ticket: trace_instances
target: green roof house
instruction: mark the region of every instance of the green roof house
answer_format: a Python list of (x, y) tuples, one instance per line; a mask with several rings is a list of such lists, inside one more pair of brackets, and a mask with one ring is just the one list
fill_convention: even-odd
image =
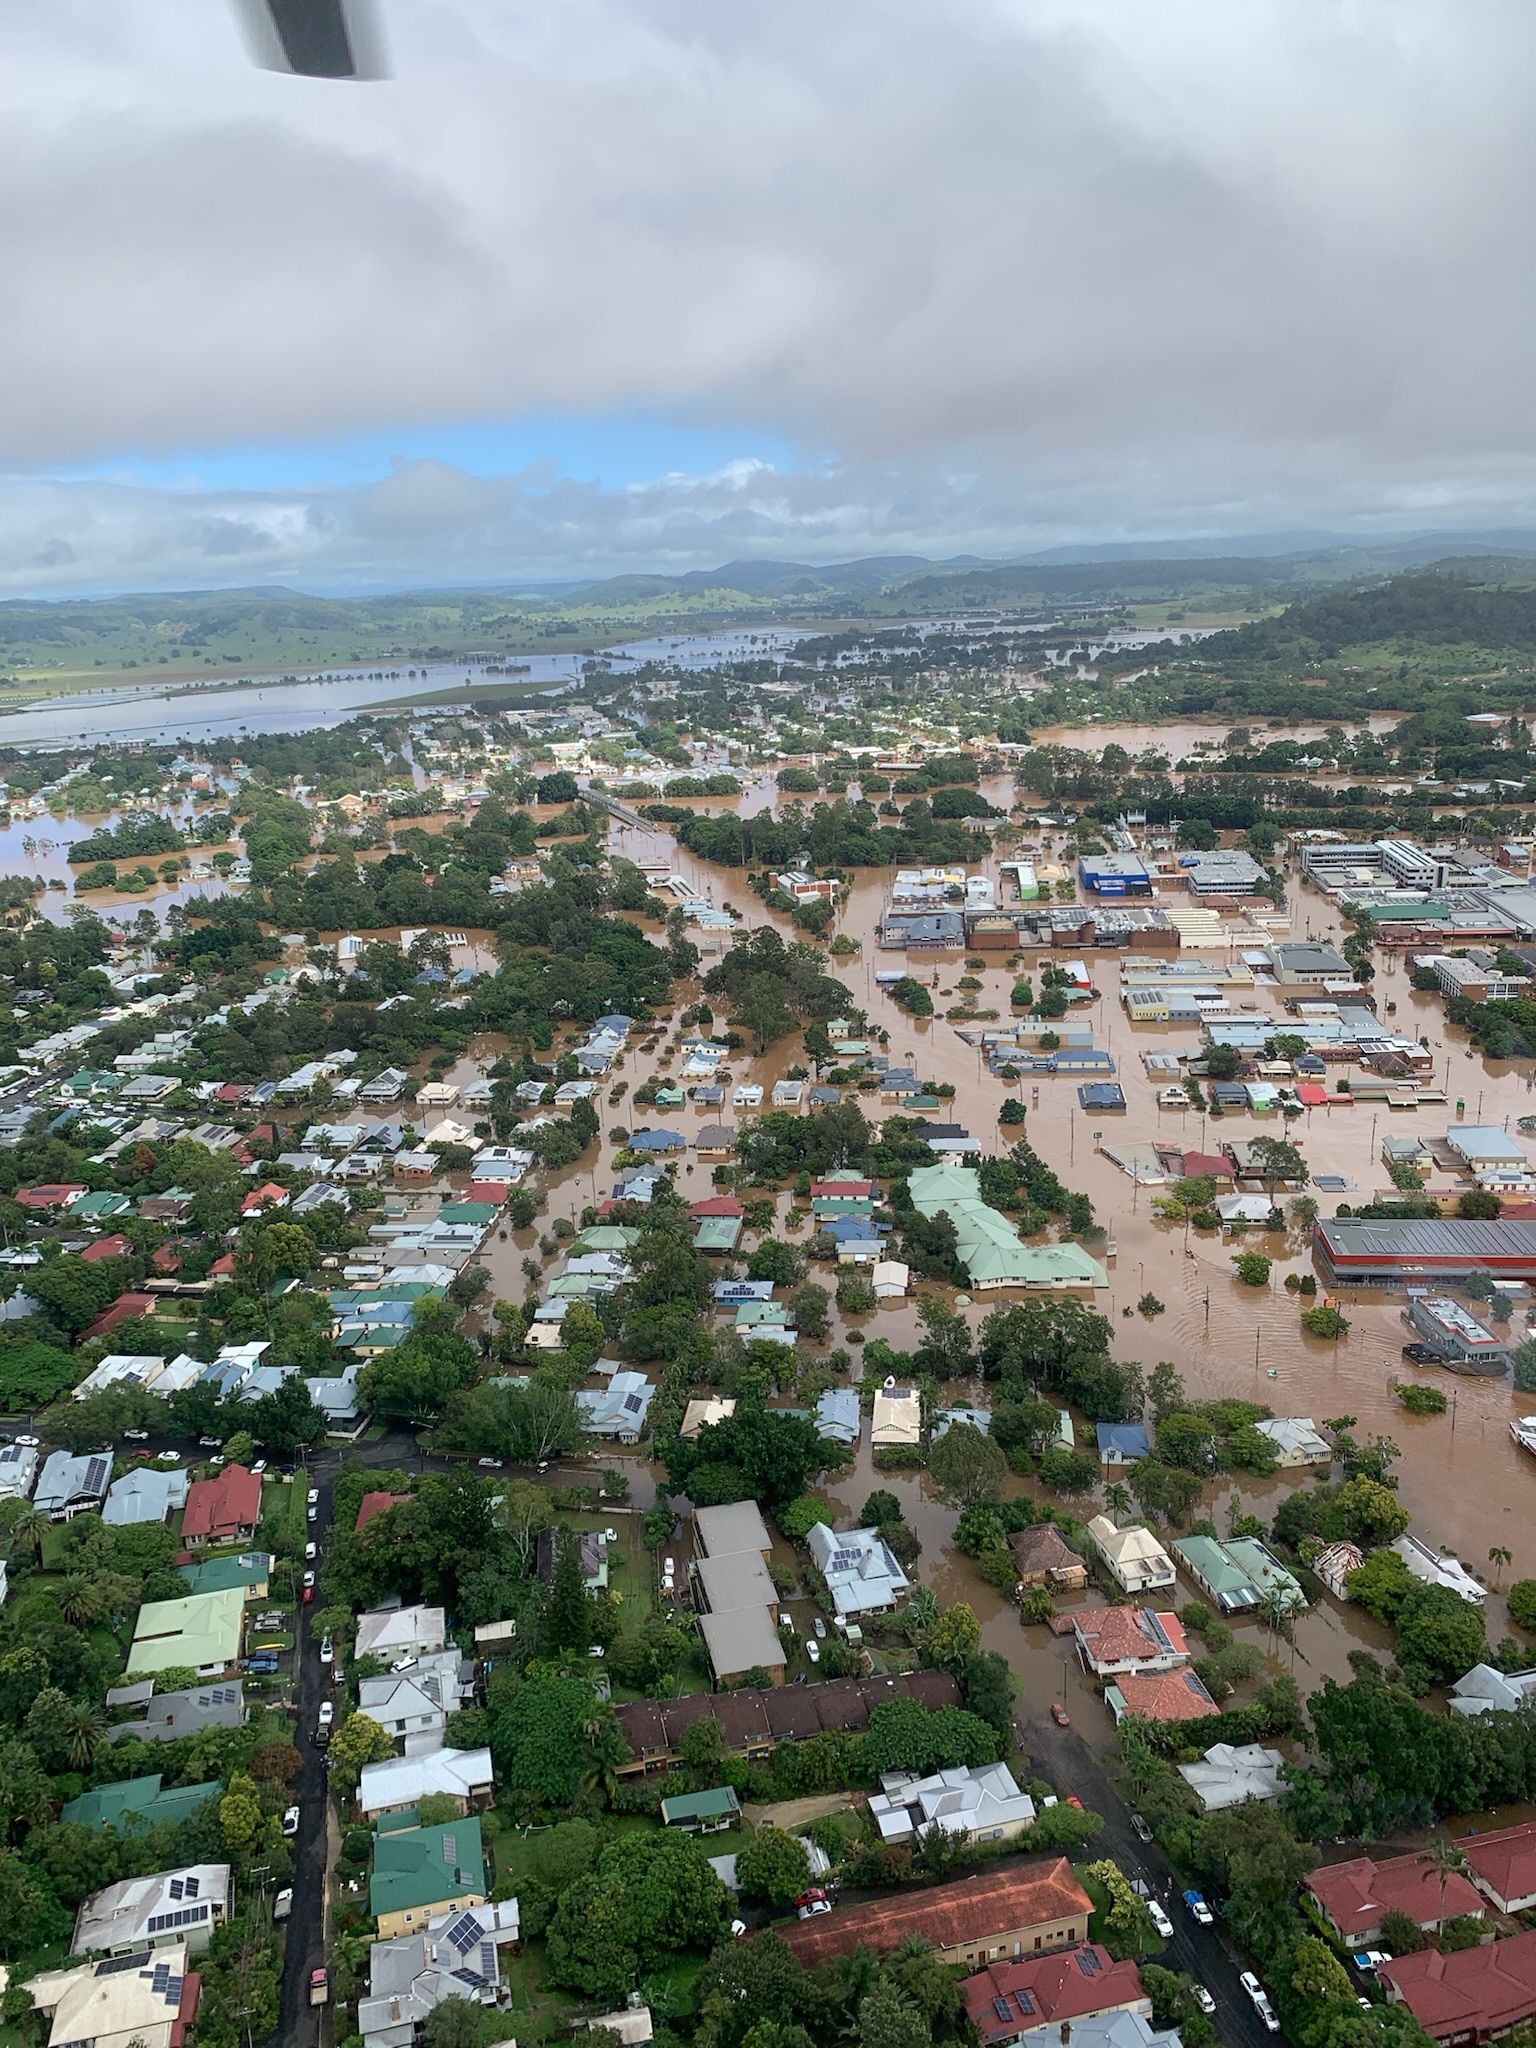
[(125, 1076), (114, 1071), (85, 1069), (61, 1083), (61, 1094), (73, 1100), (82, 1100), (115, 1094), (124, 1084)]
[(116, 1191), (93, 1191), (80, 1196), (70, 1207), (67, 1213), (72, 1220), (79, 1222), (102, 1222), (128, 1212), (132, 1205), (128, 1197)]
[(1300, 1584), (1257, 1538), (1223, 1540), (1193, 1535), (1176, 1541), (1172, 1547), (1187, 1573), (1223, 1614), (1255, 1610), (1275, 1602), (1288, 1612), (1306, 1606), (1306, 1596)]
[(663, 1825), (692, 1833), (710, 1833), (722, 1831), (736, 1824), (740, 1815), (739, 1801), (734, 1790), (728, 1786), (664, 1799), (660, 1809)]
[(694, 1250), (702, 1254), (728, 1254), (734, 1251), (742, 1232), (743, 1224), (740, 1217), (706, 1217), (699, 1220), (694, 1241)]
[(239, 1589), (244, 1599), (266, 1599), (268, 1595), (272, 1558), (265, 1552), (253, 1552), (235, 1556), (214, 1557), (179, 1566), (179, 1573), (193, 1595)]
[(62, 1809), (61, 1819), (94, 1828), (110, 1826), (123, 1830), (130, 1824), (141, 1824), (146, 1827), (187, 1821), (208, 1801), (219, 1796), (224, 1788), (217, 1781), (162, 1790), (162, 1775), (157, 1773), (117, 1782), (81, 1794)]
[(488, 1229), (495, 1221), (500, 1212), (496, 1204), (466, 1200), (445, 1204), (439, 1212), (438, 1221), (445, 1224), (465, 1224)]
[(220, 1590), (199, 1592), (177, 1600), (147, 1602), (140, 1608), (126, 1670), (131, 1677), (146, 1676), (171, 1667), (190, 1667), (202, 1678), (222, 1675), (239, 1659), (246, 1592), (239, 1585)]
[(384, 1831), (375, 1836), (373, 1873), (370, 1888), (370, 1910), (376, 1916), (380, 1940), (424, 1930), (431, 1919), (455, 1909), (484, 1903), (487, 1896), (486, 1875), (479, 1817), (468, 1816), (441, 1825)]

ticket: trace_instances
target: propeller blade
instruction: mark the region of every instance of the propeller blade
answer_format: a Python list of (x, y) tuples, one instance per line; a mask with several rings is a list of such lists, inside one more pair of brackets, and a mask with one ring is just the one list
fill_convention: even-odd
[(375, 0), (232, 0), (255, 62), (263, 68), (292, 75), (344, 80), (380, 79), (389, 76), (385, 47)]

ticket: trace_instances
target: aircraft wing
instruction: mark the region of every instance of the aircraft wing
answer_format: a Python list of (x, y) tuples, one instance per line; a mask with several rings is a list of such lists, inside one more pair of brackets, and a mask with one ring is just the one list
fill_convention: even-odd
[(389, 75), (375, 0), (233, 0), (255, 62), (265, 69), (309, 77), (350, 80), (377, 79)]

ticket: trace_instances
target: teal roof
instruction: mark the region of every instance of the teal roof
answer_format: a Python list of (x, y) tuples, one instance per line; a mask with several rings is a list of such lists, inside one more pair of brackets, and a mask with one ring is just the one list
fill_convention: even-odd
[(471, 1894), (485, 1897), (486, 1875), (479, 1817), (468, 1816), (435, 1826), (399, 1830), (375, 1836), (374, 1869), (370, 1887), (370, 1909), (375, 1916), (434, 1905)]
[(734, 1250), (741, 1235), (743, 1227), (742, 1219), (733, 1217), (706, 1217), (699, 1221), (694, 1242), (694, 1249), (702, 1253), (728, 1253)]
[(731, 1787), (723, 1787), (668, 1798), (661, 1801), (661, 1816), (665, 1826), (689, 1819), (702, 1820), (737, 1814), (740, 1810), (737, 1794)]
[(70, 1207), (69, 1214), (74, 1220), (104, 1219), (126, 1213), (132, 1206), (129, 1198), (115, 1191), (97, 1191), (81, 1195)]
[(266, 1585), (269, 1581), (272, 1559), (267, 1553), (249, 1553), (241, 1555), (210, 1558), (179, 1566), (179, 1572), (192, 1594), (218, 1592), (237, 1587), (245, 1589)]
[(186, 1821), (208, 1801), (220, 1795), (223, 1789), (218, 1781), (162, 1790), (162, 1774), (155, 1773), (137, 1779), (118, 1781), (82, 1794), (62, 1809), (61, 1819), (92, 1827), (111, 1826), (122, 1829), (129, 1823), (147, 1826)]
[(469, 1201), (460, 1201), (444, 1205), (439, 1212), (438, 1221), (445, 1223), (457, 1223), (488, 1227), (495, 1221), (499, 1211), (497, 1204)]

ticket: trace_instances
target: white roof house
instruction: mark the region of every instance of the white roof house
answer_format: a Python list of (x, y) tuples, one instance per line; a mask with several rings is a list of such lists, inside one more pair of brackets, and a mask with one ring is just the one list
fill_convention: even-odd
[(184, 1468), (167, 1469), (159, 1466), (141, 1466), (112, 1484), (102, 1509), (102, 1521), (109, 1526), (124, 1526), (165, 1521), (175, 1509), (185, 1508), (191, 1477)]
[(89, 1454), (77, 1457), (61, 1450), (51, 1454), (45, 1463), (34, 1494), (34, 1507), (57, 1521), (70, 1519), (78, 1512), (99, 1506), (105, 1498), (111, 1478), (113, 1460), (109, 1454)]
[(1364, 1556), (1359, 1547), (1346, 1541), (1340, 1541), (1328, 1546), (1313, 1559), (1312, 1568), (1316, 1576), (1329, 1592), (1342, 1601), (1348, 1601), (1351, 1597), (1347, 1585), (1348, 1576), (1364, 1564)]
[(1423, 1583), (1449, 1588), (1474, 1605), (1481, 1606), (1487, 1598), (1487, 1589), (1453, 1556), (1439, 1554), (1411, 1535), (1403, 1534), (1390, 1547), (1402, 1558), (1411, 1574)]
[(29, 1498), (37, 1474), (40, 1455), (36, 1448), (10, 1442), (0, 1448), (0, 1498)]
[(870, 1796), (869, 1809), (885, 1842), (905, 1842), (934, 1826), (973, 1841), (1011, 1839), (1032, 1825), (1036, 1816), (1035, 1802), (1018, 1787), (1005, 1763), (984, 1766), (950, 1768), (924, 1778), (902, 1772), (883, 1775), (880, 1793)]
[(1332, 1447), (1316, 1428), (1311, 1418), (1268, 1418), (1254, 1425), (1258, 1431), (1269, 1439), (1274, 1446), (1282, 1468), (1330, 1464), (1333, 1456)]
[(118, 1882), (90, 1896), (81, 1907), (77, 1916), (71, 1953), (98, 1951), (116, 1955), (183, 1942), (193, 1954), (207, 1947), (215, 1928), (228, 1916), (231, 1870), (228, 1864), (202, 1864)]
[(123, 1969), (115, 1958), (42, 1973), (27, 1981), (36, 2009), (51, 2021), (48, 2040), (56, 2044), (92, 2042), (95, 2048), (125, 2048), (136, 2039), (145, 2048), (170, 2048), (186, 2032), (181, 2013), (188, 1971), (188, 1947), (179, 1940), (152, 1954), (142, 1969)]
[(358, 2000), (358, 2028), (366, 2048), (415, 2048), (428, 2015), (445, 1999), (456, 1997), (483, 2004), (494, 2002), (500, 1977), (499, 1946), (518, 1940), (519, 1920), (516, 1900), (474, 1908), (461, 1909), (439, 1917), (423, 1932), (375, 1942), (369, 1950), (369, 1993)]
[(1199, 1797), (1206, 1812), (1215, 1812), (1251, 1800), (1276, 1801), (1286, 1788), (1279, 1774), (1285, 1760), (1280, 1752), (1256, 1744), (1239, 1746), (1219, 1742), (1211, 1747), (1198, 1762), (1178, 1766), (1179, 1772)]
[(907, 1293), (910, 1281), (910, 1269), (906, 1263), (888, 1259), (881, 1259), (874, 1266), (871, 1279), (877, 1299), (883, 1300), (904, 1297)]
[(1171, 1557), (1149, 1530), (1140, 1524), (1118, 1529), (1110, 1516), (1101, 1514), (1087, 1524), (1087, 1531), (1116, 1582), (1127, 1592), (1135, 1593), (1175, 1586), (1176, 1572)]
[(835, 1533), (825, 1524), (817, 1523), (806, 1535), (807, 1548), (826, 1581), (839, 1617), (857, 1617), (893, 1609), (910, 1589), (910, 1581), (876, 1529)]
[(916, 1446), (921, 1440), (921, 1412), (920, 1397), (916, 1388), (898, 1388), (893, 1381), (888, 1381), (883, 1389), (874, 1395), (871, 1440), (872, 1448)]
[(1498, 1711), (1514, 1711), (1536, 1698), (1536, 1669), (1504, 1674), (1483, 1662), (1475, 1666), (1452, 1686), (1448, 1704), (1452, 1712), (1467, 1717)]
[(468, 1751), (440, 1748), (422, 1756), (390, 1759), (363, 1767), (358, 1793), (358, 1806), (367, 1819), (416, 1805), (430, 1794), (443, 1793), (459, 1801), (464, 1811), (490, 1795), (494, 1783), (489, 1748)]
[(354, 1656), (374, 1655), (389, 1662), (407, 1655), (419, 1658), (443, 1651), (447, 1642), (445, 1609), (439, 1607), (415, 1606), (371, 1610), (358, 1617)]
[(450, 1648), (416, 1662), (409, 1670), (360, 1680), (358, 1708), (402, 1744), (406, 1756), (422, 1755), (442, 1746), (447, 1715), (458, 1710), (469, 1688), (463, 1679), (461, 1659), (456, 1649)]

